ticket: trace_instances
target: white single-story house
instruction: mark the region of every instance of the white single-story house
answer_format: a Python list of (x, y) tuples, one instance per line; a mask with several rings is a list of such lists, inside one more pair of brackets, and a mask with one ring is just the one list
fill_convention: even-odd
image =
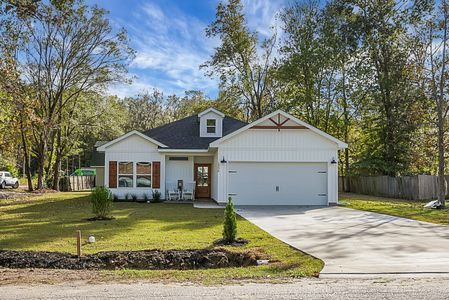
[(126, 195), (136, 195), (141, 199), (145, 193), (151, 198), (152, 192), (157, 189), (161, 194), (161, 198), (168, 199), (176, 191), (181, 198), (183, 190), (187, 196), (192, 190), (195, 199), (203, 198), (212, 199), (220, 204), (226, 202), (231, 196), (235, 205), (326, 205), (338, 203), (338, 150), (346, 148), (347, 144), (281, 110), (276, 111), (248, 124), (225, 115), (216, 109), (210, 108), (198, 114), (144, 132), (132, 131), (111, 141), (105, 142), (97, 142), (92, 165), (97, 171), (97, 185), (108, 186), (116, 197), (122, 198)]

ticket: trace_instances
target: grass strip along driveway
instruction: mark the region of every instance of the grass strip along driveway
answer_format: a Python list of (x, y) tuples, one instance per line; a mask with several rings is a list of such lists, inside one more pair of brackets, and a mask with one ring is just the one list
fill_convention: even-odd
[(419, 201), (396, 199), (376, 197), (372, 196), (355, 194), (341, 194), (339, 200), (343, 205), (345, 207), (384, 214), (401, 217), (438, 224), (449, 225), (449, 210), (441, 210), (424, 208), (424, 205), (429, 201)]
[[(95, 235), (97, 242), (92, 244), (83, 243), (83, 253), (95, 253), (101, 251), (159, 249), (163, 250), (174, 249), (195, 249), (211, 247), (213, 242), (222, 236), (223, 209), (196, 209), (190, 204), (168, 204), (114, 203), (113, 215), (116, 219), (108, 221), (87, 221), (86, 218), (92, 217), (91, 208), (87, 193), (56, 193), (27, 199), (0, 201), (0, 249), (13, 250), (52, 251), (76, 253), (75, 230), (81, 230), (85, 241), (89, 235)], [(265, 253), (275, 262), (268, 265), (255, 267), (196, 270), (127, 270), (113, 271), (114, 276), (118, 275), (123, 278), (130, 278), (211, 283), (220, 283), (235, 279), (276, 279), (317, 275), (324, 265), (322, 261), (297, 250), (278, 240), (256, 226), (238, 216), (238, 235), (251, 241), (248, 245), (241, 247), (230, 247), (234, 251), (253, 249)], [(112, 271), (101, 271), (105, 273)]]

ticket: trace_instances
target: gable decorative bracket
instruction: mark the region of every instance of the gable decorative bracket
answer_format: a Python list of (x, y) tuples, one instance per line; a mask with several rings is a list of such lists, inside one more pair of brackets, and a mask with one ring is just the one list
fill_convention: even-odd
[(281, 122), (281, 114), (278, 114), (277, 117), (277, 121), (272, 118), (274, 117), (270, 117), (269, 120), (275, 125), (257, 125), (250, 127), (253, 129), (276, 129), (279, 131), (282, 129), (307, 129), (307, 127), (300, 125), (287, 126), (285, 125), (290, 119), (291, 118), (287, 118)]

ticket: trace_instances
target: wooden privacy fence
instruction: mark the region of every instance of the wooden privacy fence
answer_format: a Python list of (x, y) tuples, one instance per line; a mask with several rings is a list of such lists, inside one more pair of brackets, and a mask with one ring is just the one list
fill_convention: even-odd
[[(438, 196), (438, 177), (431, 175), (416, 175), (414, 176), (402, 176), (398, 177), (384, 176), (371, 176), (349, 177), (349, 192), (383, 197), (407, 199), (412, 200), (425, 200), (436, 199)], [(344, 177), (339, 177), (339, 191), (344, 192)], [(445, 176), (446, 195), (449, 195), (448, 186), (449, 176)]]
[(66, 191), (83, 191), (92, 189), (95, 185), (95, 176), (66, 176), (61, 179), (61, 190)]

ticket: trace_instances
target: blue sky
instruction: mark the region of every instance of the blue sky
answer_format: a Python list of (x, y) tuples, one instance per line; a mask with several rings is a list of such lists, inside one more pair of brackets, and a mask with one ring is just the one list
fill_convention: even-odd
[[(199, 70), (199, 65), (208, 60), (214, 49), (219, 43), (206, 37), (204, 29), (214, 19), (217, 0), (89, 0), (88, 4), (95, 4), (110, 11), (109, 17), (117, 28), (122, 26), (127, 30), (132, 48), (136, 49), (136, 56), (129, 69), (130, 75), (135, 77), (131, 85), (117, 85), (110, 88), (109, 92), (121, 97), (130, 96), (156, 88), (167, 94), (174, 94), (183, 95), (185, 90), (202, 90), (208, 97), (216, 98), (218, 86), (217, 80), (206, 77), (203, 70)], [(278, 24), (275, 17), (276, 13), (285, 5), (286, 0), (243, 0), (249, 27), (258, 32), (262, 38), (270, 35), (272, 26)]]

